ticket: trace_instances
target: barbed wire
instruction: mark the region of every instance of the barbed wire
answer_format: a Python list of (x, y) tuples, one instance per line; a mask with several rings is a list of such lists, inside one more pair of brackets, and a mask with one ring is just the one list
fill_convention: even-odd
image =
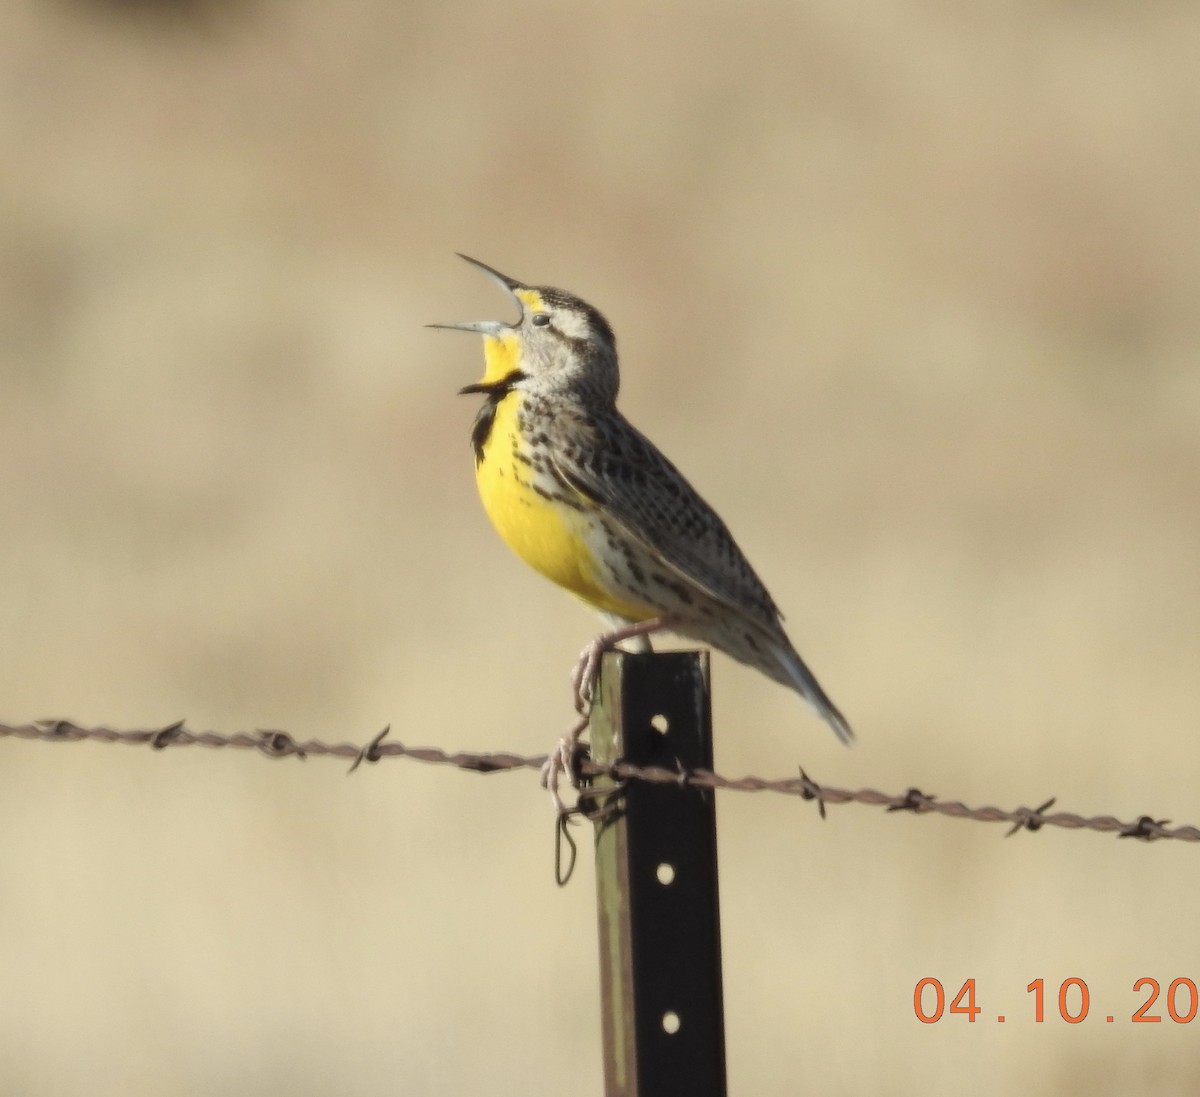
[[(615, 781), (641, 781), (686, 787), (745, 792), (772, 792), (816, 802), (823, 818), (828, 805), (855, 803), (920, 815), (933, 814), (974, 821), (1011, 823), (1009, 835), (1021, 830), (1036, 831), (1047, 825), (1070, 830), (1088, 830), (1147, 841), (1161, 839), (1200, 842), (1200, 828), (1189, 825), (1170, 827), (1170, 820), (1144, 815), (1130, 822), (1106, 815), (1088, 817), (1066, 812), (1048, 813), (1056, 799), (1050, 799), (1037, 808), (969, 807), (961, 801), (942, 799), (911, 788), (897, 795), (870, 788), (854, 790), (819, 784), (800, 769), (796, 776), (776, 779), (749, 776), (733, 779), (705, 769), (686, 770), (657, 766), (638, 766), (624, 762), (603, 765), (584, 758), (578, 766), (584, 778), (606, 777)], [(0, 724), (0, 737), (51, 742), (92, 741), (147, 746), (155, 750), (191, 746), (253, 750), (272, 758), (332, 757), (350, 761), (350, 773), (364, 762), (375, 763), (387, 758), (404, 758), (481, 773), (541, 770), (548, 757), (544, 754), (526, 756), (511, 752), (449, 752), (437, 747), (413, 747), (389, 738), (390, 726), (366, 743), (328, 743), (317, 739), (299, 740), (281, 729), (224, 734), (212, 731), (192, 731), (182, 719), (158, 728), (122, 730), (105, 727), (85, 727), (63, 719), (47, 719), (19, 725)]]

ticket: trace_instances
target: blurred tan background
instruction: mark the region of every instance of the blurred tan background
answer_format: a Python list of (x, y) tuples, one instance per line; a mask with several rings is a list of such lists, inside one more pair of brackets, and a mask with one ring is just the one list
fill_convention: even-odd
[[(475, 404), (453, 394), (482, 371), (477, 339), (425, 330), (424, 323), (511, 315), (511, 303), (452, 252), (579, 293), (609, 315), (624, 353), (623, 406), (723, 513), (785, 610), (796, 641), (860, 734), (850, 753), (789, 693), (718, 656), (714, 666), (718, 769), (783, 777), (802, 763), (819, 780), (1031, 807), (1054, 793), (1065, 810), (1200, 822), (1200, 368), (1200, 12), (1194, 4), (683, 3), (521, 4), (9, 2), (0, 13), (0, 523), (3, 719), (255, 729), (362, 742), (388, 722), (405, 743), (545, 751), (570, 719), (567, 672), (594, 619), (514, 560), (487, 526), (474, 494), (467, 435)], [(0, 741), (0, 1090), (9, 1095), (596, 1093), (602, 1088), (591, 854), (565, 892), (553, 886), (551, 811), (532, 774), (483, 777), (393, 760), (346, 777), (340, 762)], [(1137, 977), (1199, 979), (1197, 847), (1054, 831), (1002, 840), (1003, 828), (842, 808), (825, 821), (790, 799), (730, 794), (720, 798), (729, 1068), (732, 1094), (868, 1093), (1193, 1094), (1200, 1085), (1195, 1026), (1131, 1024)], [(911, 990), (922, 977), (977, 981), (981, 1022), (914, 1020)], [(1085, 1025), (1034, 1024), (1027, 982), (1088, 981), (1094, 1014)]]

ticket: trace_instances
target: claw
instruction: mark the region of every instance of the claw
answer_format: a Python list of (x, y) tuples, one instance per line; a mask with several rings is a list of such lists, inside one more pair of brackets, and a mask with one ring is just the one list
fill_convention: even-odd
[(541, 785), (550, 793), (556, 812), (563, 814), (569, 810), (559, 794), (560, 779), (565, 774), (572, 789), (578, 790), (581, 783), (581, 776), (579, 770), (580, 737), (589, 724), (589, 718), (585, 713), (578, 722), (562, 737), (548, 756), (541, 770)]
[(598, 637), (586, 646), (581, 652), (571, 675), (573, 694), (576, 711), (582, 715), (589, 711), (594, 695), (595, 685), (599, 675), (600, 664), (604, 651), (608, 649), (604, 643), (606, 637)]

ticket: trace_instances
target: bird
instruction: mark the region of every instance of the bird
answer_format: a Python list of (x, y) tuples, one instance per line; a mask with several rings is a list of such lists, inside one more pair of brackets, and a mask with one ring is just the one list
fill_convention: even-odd
[(572, 293), (550, 286), (528, 285), (460, 252), (458, 256), (502, 285), (518, 307), (518, 319), (433, 324), (429, 327), (477, 333), (484, 339), (484, 377), (459, 391), (485, 397), (471, 429), (477, 487), (486, 514), (507, 546), (528, 565), (598, 611), (607, 627), (582, 652), (574, 673), (575, 704), (584, 717), (550, 757), (542, 777), (561, 812), (557, 778), (565, 771), (577, 785), (572, 762), (603, 652), (626, 641), (650, 651), (649, 636), (665, 631), (715, 648), (797, 692), (847, 745), (855, 738), (850, 726), (786, 636), (781, 612), (721, 518), (671, 461), (618, 410), (619, 367), (613, 328), (597, 309)]

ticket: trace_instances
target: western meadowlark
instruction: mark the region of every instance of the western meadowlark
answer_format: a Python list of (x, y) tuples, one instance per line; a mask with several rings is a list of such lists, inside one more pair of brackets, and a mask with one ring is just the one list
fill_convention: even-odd
[(782, 627), (781, 613), (721, 519), (661, 452), (624, 418), (615, 405), (620, 381), (612, 327), (593, 306), (557, 288), (528, 286), (466, 256), (460, 256), (498, 281), (514, 298), (521, 314), (514, 323), (492, 320), (430, 326), (475, 332), (484, 336), (484, 379), (460, 390), (486, 396), (472, 429), (477, 483), (484, 508), (503, 540), (525, 562), (599, 611), (611, 629), (586, 648), (575, 671), (576, 706), (585, 715), (547, 765), (543, 778), (559, 806), (557, 776), (569, 767), (578, 736), (586, 726), (587, 704), (602, 651), (629, 639), (649, 650), (649, 634), (663, 630), (710, 645), (800, 693), (846, 744), (853, 738), (851, 729), (797, 653)]

